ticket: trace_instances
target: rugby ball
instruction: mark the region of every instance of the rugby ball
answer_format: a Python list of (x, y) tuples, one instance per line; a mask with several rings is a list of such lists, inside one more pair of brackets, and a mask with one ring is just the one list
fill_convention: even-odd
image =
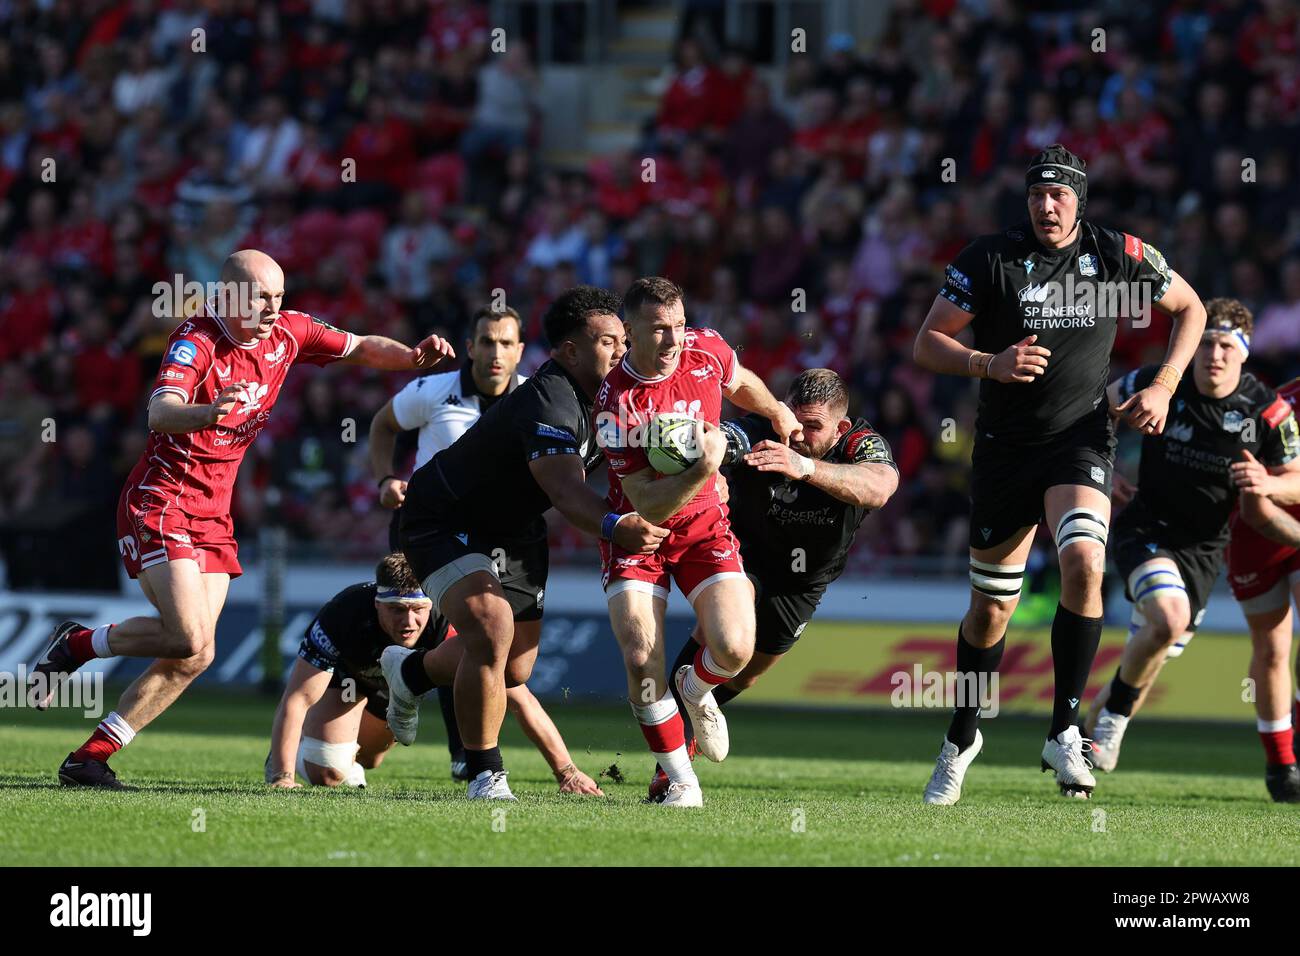
[(646, 436), (646, 453), (650, 465), (658, 474), (669, 476), (680, 474), (701, 457), (703, 451), (696, 439), (697, 419), (684, 413), (661, 413), (651, 420)]

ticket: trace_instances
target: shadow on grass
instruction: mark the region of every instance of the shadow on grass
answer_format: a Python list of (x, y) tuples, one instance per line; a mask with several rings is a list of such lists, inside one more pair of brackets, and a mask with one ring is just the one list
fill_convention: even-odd
[[(904, 762), (928, 769), (936, 758), (948, 720), (948, 711), (840, 711), (729, 706), (734, 756), (740, 758)], [(1138, 719), (1126, 740), (1122, 772), (1187, 773), (1247, 777), (1262, 776), (1263, 762), (1252, 724)], [(251, 693), (199, 689), (192, 691), (146, 730), (136, 747), (147, 746), (149, 738), (160, 734), (247, 737), (265, 746), (276, 700)], [(576, 758), (621, 751), (620, 761), (647, 756), (641, 732), (626, 706), (548, 700), (547, 708)], [(980, 765), (1018, 767), (1037, 765), (1047, 727), (1046, 716), (1004, 716), (982, 723), (987, 745), (979, 760)], [(0, 738), (9, 730), (67, 730), (73, 742), (92, 725), (73, 712), (0, 711)], [(445, 737), (436, 705), (425, 706), (419, 750), (441, 747)], [(508, 718), (501, 733), (503, 746), (532, 749), (516, 723)]]

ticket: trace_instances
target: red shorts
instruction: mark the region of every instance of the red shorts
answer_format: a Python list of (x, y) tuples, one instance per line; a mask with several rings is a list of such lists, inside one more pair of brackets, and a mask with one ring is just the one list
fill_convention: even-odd
[(1231, 536), (1226, 555), (1228, 579), (1235, 598), (1240, 603), (1244, 613), (1251, 614), (1280, 609), (1289, 605), (1291, 588), (1300, 578), (1300, 549), (1292, 548), (1266, 538), (1235, 517), (1231, 526)]
[(738, 542), (731, 530), (726, 510), (721, 504), (714, 504), (676, 524), (655, 553), (647, 554), (631, 554), (611, 542), (601, 541), (602, 583), (608, 597), (628, 589), (645, 591), (667, 600), (670, 577), (692, 604), (700, 591), (719, 580), (730, 578), (745, 578)]
[(128, 485), (124, 489), (119, 502), (117, 514), (118, 546), (127, 572), (133, 580), (143, 570), (167, 561), (182, 559), (194, 559), (203, 573), (227, 573), (233, 578), (242, 574), (230, 516), (199, 517), (183, 514), (169, 497)]

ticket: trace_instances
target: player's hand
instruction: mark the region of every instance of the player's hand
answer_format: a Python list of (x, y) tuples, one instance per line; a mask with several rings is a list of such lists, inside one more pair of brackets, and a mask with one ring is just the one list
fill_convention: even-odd
[(669, 530), (652, 524), (634, 512), (618, 521), (612, 534), (612, 543), (616, 544), (623, 550), (632, 554), (647, 554), (655, 552), (662, 542), (669, 535)]
[(559, 783), (559, 792), (587, 796), (605, 796), (605, 794), (592, 778), (572, 764), (555, 773)]
[(802, 427), (792, 410), (782, 401), (776, 416), (770, 420), (774, 431), (782, 444), (788, 445), (792, 439), (798, 441), (803, 441), (803, 432)]
[(1172, 394), (1165, 387), (1152, 385), (1137, 392), (1123, 403), (1115, 408), (1115, 412), (1122, 417), (1129, 425), (1145, 435), (1161, 434), (1168, 415), (1168, 409)]
[(1111, 495), (1113, 508), (1121, 508), (1129, 504), (1137, 491), (1137, 487), (1117, 472), (1112, 474), (1112, 490)]
[(1276, 490), (1277, 480), (1248, 450), (1242, 449), (1243, 461), (1231, 463), (1230, 470), (1232, 479), (1240, 492), (1267, 497)]
[(402, 505), (406, 496), (407, 482), (396, 478), (388, 478), (379, 488), (379, 501), (382, 507), (392, 510), (396, 509)]
[(704, 467), (708, 473), (716, 473), (721, 466), (727, 450), (727, 441), (726, 434), (717, 426), (703, 419), (696, 419), (696, 442), (702, 450), (702, 455), (696, 464)]
[(277, 779), (271, 782), (269, 786), (274, 789), (296, 789), (303, 788), (301, 784), (291, 777)]
[(759, 471), (774, 472), (790, 479), (802, 479), (804, 475), (804, 457), (788, 446), (767, 439), (758, 443), (749, 454), (745, 455), (745, 462)]
[(411, 350), (412, 369), (424, 369), (432, 367), (445, 358), (455, 358), (455, 352), (450, 343), (437, 335), (430, 335)]
[(246, 392), (246, 383), (240, 382), (226, 386), (208, 407), (209, 412), (208, 425), (216, 424), (233, 411), (234, 407), (239, 403), (241, 395)]
[(1046, 371), (1051, 350), (1034, 344), (1037, 339), (1037, 335), (1030, 335), (999, 353), (990, 361), (987, 371), (987, 376), (1003, 383), (1017, 382), (1022, 383), (1033, 382)]

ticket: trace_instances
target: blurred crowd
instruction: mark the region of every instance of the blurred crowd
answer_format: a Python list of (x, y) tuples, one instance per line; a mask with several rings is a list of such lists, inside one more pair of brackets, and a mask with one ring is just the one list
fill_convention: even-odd
[[(775, 71), (715, 37), (709, 16), (692, 20), (656, 89), (661, 103), (638, 148), (570, 170), (545, 166), (539, 146), (547, 116), (527, 41), (492, 53), (487, 5), (469, 0), (10, 0), (0, 4), (0, 528), (87, 511), (109, 517), (123, 478), (145, 443), (144, 406), (174, 315), (155, 316), (155, 282), (214, 280), (227, 253), (251, 245), (279, 259), (288, 277), (286, 304), (348, 329), (413, 341), (434, 330), (463, 343), (467, 316), (499, 287), (527, 320), (525, 372), (545, 359), (539, 318), (556, 292), (581, 281), (623, 290), (636, 275), (667, 275), (685, 287), (691, 323), (717, 328), (778, 394), (801, 368), (831, 366), (850, 382), (855, 406), (890, 440), (904, 478), (897, 498), (868, 525), (850, 568), (939, 556), (964, 567), (967, 472), (975, 407), (971, 381), (927, 375), (910, 362), (911, 342), (935, 295), (944, 265), (974, 236), (1023, 220), (1025, 159), (1059, 140), (1089, 162), (1089, 218), (1153, 242), (1202, 296), (1236, 295), (1257, 315), (1253, 365), (1272, 383), (1300, 373), (1300, 17), (1295, 0), (1097, 3), (1084, 13), (1027, 14), (1006, 0), (897, 0), (878, 37), (828, 36)], [(273, 516), (299, 541), (366, 561), (384, 548), (388, 515), (377, 511), (364, 453), (369, 419), (404, 379), (346, 367), (296, 372), (240, 477), (235, 523), (244, 543)], [(1113, 368), (1122, 370), (1160, 355), (1169, 325), (1159, 313), (1149, 329), (1121, 328)], [(557, 530), (558, 560), (584, 547), (574, 534)]]

